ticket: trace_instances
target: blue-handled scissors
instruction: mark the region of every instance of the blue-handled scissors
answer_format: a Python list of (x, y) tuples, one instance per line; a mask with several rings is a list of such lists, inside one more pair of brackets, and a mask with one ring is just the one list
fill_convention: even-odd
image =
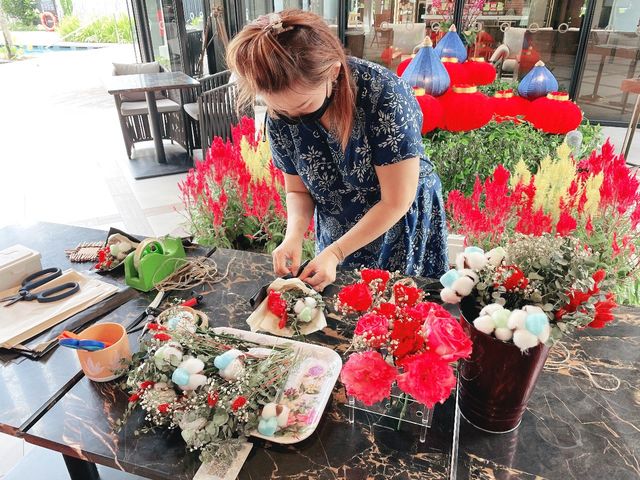
[(31, 293), (31, 290), (35, 289), (61, 276), (62, 272), (60, 268), (52, 267), (34, 273), (26, 277), (22, 282), (21, 287), (16, 295), (11, 296), (0, 299), (0, 302), (9, 302), (4, 305), (6, 307), (22, 300), (29, 301), (36, 300), (41, 303), (45, 303), (54, 302), (70, 296), (77, 292), (80, 288), (78, 282), (68, 282), (37, 293)]
[(111, 345), (106, 342), (103, 342), (95, 340), (82, 340), (71, 338), (64, 338), (59, 340), (59, 345), (70, 348), (79, 350), (92, 351), (99, 351)]

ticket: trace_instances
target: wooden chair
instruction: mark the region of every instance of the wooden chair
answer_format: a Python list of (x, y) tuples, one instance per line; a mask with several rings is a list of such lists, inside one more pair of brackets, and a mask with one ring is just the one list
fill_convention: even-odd
[[(148, 118), (148, 107), (143, 93), (130, 93), (128, 94), (115, 94), (114, 97), (124, 142), (128, 158), (131, 159), (135, 143), (143, 141), (152, 141), (153, 139)], [(157, 106), (161, 117), (161, 130), (163, 139), (168, 139), (179, 144), (188, 150), (188, 142), (185, 135), (184, 120), (181, 104), (183, 103), (181, 91), (170, 90), (156, 93)], [(113, 64), (113, 75), (123, 75), (141, 73), (154, 73), (163, 71), (162, 67), (156, 62), (135, 64)]]
[(198, 98), (200, 132), (202, 155), (204, 157), (215, 136), (230, 140), (231, 138), (231, 128), (239, 123), (241, 116), (254, 116), (253, 107), (244, 111), (239, 111), (237, 100), (237, 92), (238, 86), (234, 83), (230, 83), (205, 92)]
[(189, 92), (190, 97), (189, 102), (184, 104), (184, 109), (187, 115), (188, 123), (188, 137), (191, 153), (201, 145), (201, 141), (200, 132), (201, 130), (199, 122), (200, 118), (200, 110), (198, 100), (203, 93), (224, 85), (228, 83), (231, 73), (229, 69), (221, 72), (203, 77), (199, 79), (200, 87)]
[[(391, 10), (383, 10), (382, 13), (374, 15), (374, 34), (371, 42), (370, 47), (375, 43), (379, 46), (386, 48), (390, 46), (393, 42), (394, 30), (388, 26), (384, 26), (382, 25), (391, 21)], [(381, 46), (379, 39), (383, 42)]]
[(637, 128), (640, 117), (640, 78), (631, 78), (623, 80), (621, 87), (622, 91), (628, 94), (638, 94), (633, 111), (632, 115), (625, 137), (622, 149), (622, 151), (628, 164), (628, 157), (635, 132)]

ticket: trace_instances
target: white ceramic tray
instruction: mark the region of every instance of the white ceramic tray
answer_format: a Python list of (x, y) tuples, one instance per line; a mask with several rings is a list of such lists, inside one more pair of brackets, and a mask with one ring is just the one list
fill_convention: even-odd
[(264, 436), (254, 430), (252, 436), (281, 444), (293, 444), (304, 440), (312, 434), (318, 425), (342, 368), (342, 362), (338, 353), (326, 347), (296, 341), (286, 338), (279, 337), (226, 327), (220, 327), (213, 329), (215, 333), (229, 334), (261, 345), (268, 346), (278, 345), (287, 343), (292, 344), (301, 357), (301, 361), (291, 372), (276, 403), (288, 405), (291, 411), (289, 426), (270, 437)]

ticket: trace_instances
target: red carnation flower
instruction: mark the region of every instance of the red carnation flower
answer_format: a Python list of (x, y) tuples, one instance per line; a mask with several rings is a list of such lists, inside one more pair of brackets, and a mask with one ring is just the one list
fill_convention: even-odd
[(371, 307), (373, 299), (369, 287), (364, 283), (361, 282), (343, 287), (338, 294), (338, 298), (341, 304), (345, 305), (351, 309), (357, 311), (362, 312), (366, 311)]
[(394, 322), (390, 337), (393, 342), (390, 351), (396, 358), (401, 359), (408, 355), (416, 353), (424, 349), (425, 345), (425, 339), (420, 333), (422, 323), (422, 319), (403, 318), (395, 321)]
[(154, 335), (154, 337), (155, 339), (161, 341), (169, 341), (171, 338), (171, 336), (165, 333), (158, 333)]
[(385, 398), (389, 397), (392, 383), (396, 379), (397, 373), (396, 369), (384, 361), (380, 353), (373, 351), (352, 354), (344, 365), (340, 374), (341, 380), (346, 388), (347, 394), (355, 397), (366, 405), (371, 405)]
[(410, 394), (415, 399), (429, 408), (433, 408), (436, 403), (442, 403), (447, 399), (455, 385), (456, 381), (453, 371), (450, 365), (433, 352), (429, 351), (406, 358), (402, 363), (405, 372), (398, 376), (397, 383), (400, 389), (406, 393)]
[(360, 318), (357, 323), (354, 331), (354, 335), (362, 337), (371, 348), (378, 348), (385, 342), (389, 332), (388, 328), (389, 322), (388, 318), (374, 313), (368, 313)]
[(529, 281), (524, 274), (518, 267), (514, 266), (509, 266), (505, 267), (505, 271), (512, 271), (511, 275), (504, 280), (503, 285), (507, 291), (511, 291), (517, 289), (515, 288), (523, 289), (527, 287)]
[(412, 306), (419, 302), (424, 292), (416, 287), (405, 285), (400, 283), (396, 283), (393, 287), (393, 291), (396, 304), (400, 306)]
[(167, 403), (159, 404), (157, 408), (160, 413), (167, 413), (170, 407), (171, 406)]
[(388, 282), (390, 278), (390, 272), (380, 269), (363, 269), (360, 273), (363, 281), (368, 285), (373, 286), (374, 282), (377, 284), (377, 290), (382, 293), (386, 288)]
[(284, 328), (288, 319), (287, 307), (287, 303), (282, 297), (280, 293), (274, 290), (270, 290), (268, 294), (267, 306), (270, 312), (279, 317), (278, 328)]
[(232, 404), (232, 410), (235, 412), (239, 409), (243, 407), (247, 402), (247, 400), (244, 396), (240, 396), (236, 398)]
[(217, 405), (219, 398), (219, 394), (220, 393), (216, 392), (213, 394), (209, 393), (207, 397), (207, 402), (209, 407), (213, 408)]
[(137, 402), (140, 398), (140, 393), (138, 392), (133, 394), (128, 398), (129, 403), (132, 403)]
[(395, 304), (387, 302), (383, 302), (374, 310), (379, 314), (388, 318), (394, 318), (396, 315), (398, 307)]

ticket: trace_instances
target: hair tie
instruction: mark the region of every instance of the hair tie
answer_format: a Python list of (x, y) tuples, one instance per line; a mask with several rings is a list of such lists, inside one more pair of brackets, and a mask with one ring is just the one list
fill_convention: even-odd
[(293, 29), (293, 26), (283, 27), (283, 21), (280, 15), (276, 13), (272, 13), (260, 17), (255, 21), (258, 23), (266, 23), (263, 27), (263, 31), (271, 31), (275, 35), (279, 35), (279, 34)]

